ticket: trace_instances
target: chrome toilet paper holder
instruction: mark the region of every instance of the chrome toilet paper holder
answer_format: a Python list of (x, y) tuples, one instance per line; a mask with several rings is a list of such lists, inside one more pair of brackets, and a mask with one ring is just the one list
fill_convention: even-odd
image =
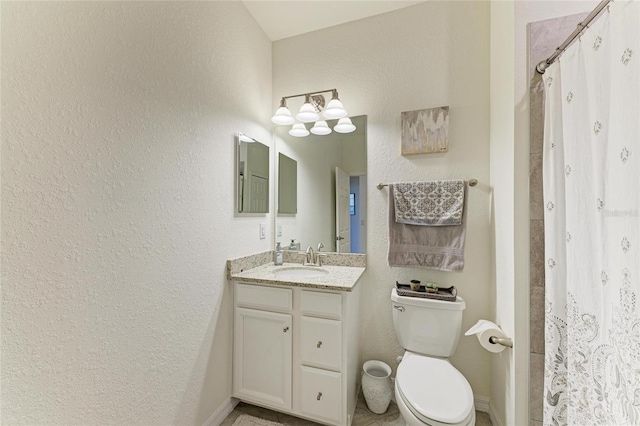
[(512, 338), (505, 334), (499, 326), (493, 322), (483, 319), (479, 319), (477, 323), (468, 330), (465, 334), (465, 336), (475, 335), (483, 348), (493, 353), (499, 353), (503, 351), (507, 348), (513, 348), (513, 342)]
[(501, 337), (491, 336), (488, 341), (492, 344), (499, 344), (506, 347), (513, 348), (513, 342), (511, 338), (507, 337)]

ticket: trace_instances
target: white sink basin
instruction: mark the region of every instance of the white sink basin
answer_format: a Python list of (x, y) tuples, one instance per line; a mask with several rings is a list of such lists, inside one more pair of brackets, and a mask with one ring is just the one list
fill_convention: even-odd
[(274, 273), (277, 278), (282, 279), (289, 279), (312, 278), (325, 276), (330, 272), (324, 268), (314, 267), (286, 267), (276, 270)]

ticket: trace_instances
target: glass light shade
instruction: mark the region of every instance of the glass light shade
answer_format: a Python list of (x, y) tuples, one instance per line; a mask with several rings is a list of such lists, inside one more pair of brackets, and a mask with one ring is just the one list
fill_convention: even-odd
[(316, 135), (327, 135), (331, 133), (332, 131), (328, 126), (327, 122), (323, 120), (321, 120), (316, 122), (314, 126), (310, 129), (311, 133), (315, 134)]
[(295, 123), (297, 124), (294, 124), (289, 132), (290, 135), (296, 137), (304, 137), (309, 135), (309, 131), (306, 128), (304, 124), (300, 123)]
[(323, 116), (328, 119), (337, 119), (345, 117), (349, 114), (347, 112), (344, 108), (340, 100), (336, 98), (332, 98), (329, 102), (325, 108), (324, 113), (323, 111)]
[(339, 133), (350, 133), (356, 130), (356, 126), (352, 124), (351, 120), (347, 117), (343, 118), (341, 118), (336, 125), (335, 125), (333, 130)]
[(320, 119), (320, 117), (316, 110), (310, 102), (306, 102), (301, 108), (299, 112), (296, 116), (296, 119), (302, 122), (311, 122), (316, 121)]
[(278, 125), (289, 125), (294, 123), (295, 121), (291, 114), (289, 110), (286, 106), (282, 106), (277, 109), (275, 115), (271, 119), (272, 122)]

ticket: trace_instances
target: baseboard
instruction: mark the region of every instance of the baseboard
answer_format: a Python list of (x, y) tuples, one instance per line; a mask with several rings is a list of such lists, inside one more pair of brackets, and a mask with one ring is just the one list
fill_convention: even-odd
[(239, 400), (235, 398), (229, 398), (226, 402), (221, 405), (207, 420), (202, 426), (219, 426), (229, 414), (233, 411), (235, 407), (239, 402)]
[(489, 413), (489, 398), (484, 396), (479, 396), (479, 395), (474, 397), (474, 402), (475, 410), (478, 411), (485, 412)]
[(493, 405), (489, 402), (489, 408), (488, 412), (493, 426), (503, 426), (497, 415)]

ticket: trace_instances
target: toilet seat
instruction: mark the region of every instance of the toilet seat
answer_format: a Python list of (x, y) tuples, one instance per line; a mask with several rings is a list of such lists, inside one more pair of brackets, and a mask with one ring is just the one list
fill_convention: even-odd
[(396, 386), (405, 404), (414, 415), (422, 422), (427, 424), (466, 425), (475, 412), (474, 407), (473, 394), (469, 384), (462, 374), (445, 359), (434, 358), (406, 351), (398, 368), (396, 378)]

